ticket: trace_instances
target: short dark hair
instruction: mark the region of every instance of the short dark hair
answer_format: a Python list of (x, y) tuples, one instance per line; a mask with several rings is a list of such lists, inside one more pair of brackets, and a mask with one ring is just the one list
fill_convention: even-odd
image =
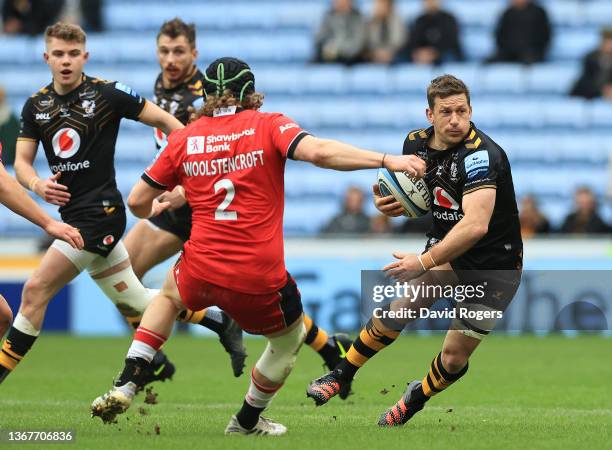
[(175, 18), (167, 21), (162, 24), (157, 36), (157, 41), (163, 35), (169, 36), (170, 38), (174, 39), (180, 36), (184, 36), (192, 48), (195, 48), (196, 42), (196, 32), (194, 23), (187, 24), (181, 19), (175, 16)]
[(461, 80), (452, 75), (446, 74), (433, 79), (427, 89), (427, 97), (429, 108), (434, 110), (435, 100), (438, 97), (443, 99), (455, 95), (465, 94), (467, 99), (468, 105), (470, 105), (470, 94), (467, 85)]
[(48, 42), (50, 39), (55, 38), (69, 42), (75, 42), (81, 44), (85, 44), (86, 40), (86, 35), (82, 28), (79, 25), (62, 22), (58, 22), (47, 27), (44, 34), (45, 42)]

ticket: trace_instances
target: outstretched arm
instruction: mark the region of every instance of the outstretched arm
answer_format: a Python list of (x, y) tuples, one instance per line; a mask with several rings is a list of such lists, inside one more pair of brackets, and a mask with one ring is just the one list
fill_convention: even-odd
[(425, 162), (414, 155), (395, 155), (379, 153), (358, 148), (354, 146), (333, 140), (322, 139), (311, 136), (306, 136), (298, 143), (293, 155), (293, 159), (310, 162), (320, 167), (344, 171), (384, 167), (390, 170), (406, 172), (413, 176), (423, 177), (425, 170)]

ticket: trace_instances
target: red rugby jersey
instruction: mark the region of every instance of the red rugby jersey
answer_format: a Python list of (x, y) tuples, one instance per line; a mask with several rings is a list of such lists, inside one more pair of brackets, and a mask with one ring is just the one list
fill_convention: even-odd
[(202, 117), (183, 129), (173, 132), (168, 139), (168, 145), (159, 154), (156, 160), (141, 177), (154, 188), (171, 190), (177, 185), (183, 186), (188, 201), (193, 211), (191, 237), (184, 247), (183, 257), (184, 265), (192, 276), (229, 289), (250, 294), (266, 294), (279, 290), (286, 282), (283, 241), (284, 171), (286, 157), (290, 158), (298, 143), (307, 133), (288, 117), (277, 113), (263, 113), (251, 110), (244, 110), (215, 117)]

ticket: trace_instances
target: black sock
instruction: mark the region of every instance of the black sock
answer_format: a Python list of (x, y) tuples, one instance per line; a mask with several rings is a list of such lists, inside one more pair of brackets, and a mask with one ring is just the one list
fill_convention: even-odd
[(229, 319), (229, 318), (226, 314), (219, 310), (207, 309), (206, 315), (204, 317), (199, 323), (201, 325), (208, 328), (216, 333), (220, 335), (224, 330)]
[(225, 330), (229, 317), (222, 311), (208, 308), (200, 311), (185, 310), (180, 313), (177, 320), (181, 322), (197, 324), (210, 329), (219, 335)]
[(326, 363), (331, 363), (335, 361), (340, 359), (340, 350), (338, 349), (333, 341), (333, 338), (329, 338), (325, 344), (318, 351), (319, 354), (323, 359)]
[(23, 358), (33, 345), (37, 337), (21, 332), (12, 325), (0, 351), (0, 384)]
[(123, 370), (119, 376), (115, 381), (115, 386), (121, 386), (129, 382), (132, 382), (139, 386), (142, 384), (142, 379), (143, 375), (150, 364), (151, 363), (142, 358), (125, 358), (125, 365)]
[(351, 382), (359, 368), (351, 363), (345, 358), (340, 361), (340, 362), (336, 367), (337, 373), (340, 379), (344, 381)]
[(252, 429), (258, 423), (259, 417), (261, 413), (265, 408), (257, 408), (250, 405), (245, 400), (241, 409), (236, 415), (237, 420), (242, 427), (246, 429)]

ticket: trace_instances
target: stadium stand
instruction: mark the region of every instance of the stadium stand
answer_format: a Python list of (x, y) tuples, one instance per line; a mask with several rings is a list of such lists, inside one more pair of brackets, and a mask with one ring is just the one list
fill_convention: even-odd
[[(547, 8), (554, 26), (553, 44), (547, 63), (530, 66), (480, 64), (491, 52), (494, 20), (507, 2), (503, 0), (447, 0), (444, 6), (459, 17), (468, 61), (435, 68), (403, 64), (391, 66), (360, 65), (353, 67), (312, 65), (314, 31), (329, 2), (325, 0), (277, 1), (267, 0), (235, 0), (202, 6), (195, 0), (173, 1), (173, 13), (198, 24), (200, 67), (222, 54), (242, 57), (253, 65), (259, 90), (268, 95), (264, 110), (285, 112), (316, 135), (346, 140), (364, 147), (390, 152), (400, 152), (406, 130), (425, 126), (425, 87), (436, 74), (452, 73), (465, 80), (473, 91), (474, 121), (506, 149), (512, 162), (518, 196), (534, 192), (553, 225), (558, 225), (571, 205), (574, 188), (587, 184), (603, 200), (608, 178), (607, 160), (612, 153), (612, 103), (571, 98), (566, 95), (578, 74), (582, 56), (597, 45), (600, 28), (612, 17), (612, 2), (597, 0), (550, 0), (539, 2)], [(88, 46), (92, 56), (85, 72), (108, 79), (118, 79), (149, 98), (158, 70), (155, 53), (155, 36), (160, 23), (169, 18), (167, 4), (164, 0), (134, 0), (129, 4), (116, 0), (107, 0), (105, 7), (106, 33), (89, 35)], [(286, 178), (286, 233), (292, 235), (314, 234), (336, 211), (347, 186), (356, 184), (369, 191), (373, 180), (373, 173), (348, 173), (341, 176), (290, 162)], [(18, 112), (28, 96), (49, 82), (47, 69), (42, 60), (43, 47), (42, 38), (0, 36), (0, 83), (6, 87), (10, 104)], [(153, 136), (138, 123), (124, 121), (118, 142), (116, 167), (120, 189), (126, 195), (154, 154)], [(0, 233), (11, 235), (37, 234), (36, 228), (0, 208)], [(420, 10), (420, 2), (398, 0), (398, 10), (409, 21)], [(49, 174), (40, 151), (36, 167), (44, 174)], [(602, 214), (610, 222), (612, 209), (608, 203)], [(362, 10), (368, 14), (370, 1), (361, 1)]]

